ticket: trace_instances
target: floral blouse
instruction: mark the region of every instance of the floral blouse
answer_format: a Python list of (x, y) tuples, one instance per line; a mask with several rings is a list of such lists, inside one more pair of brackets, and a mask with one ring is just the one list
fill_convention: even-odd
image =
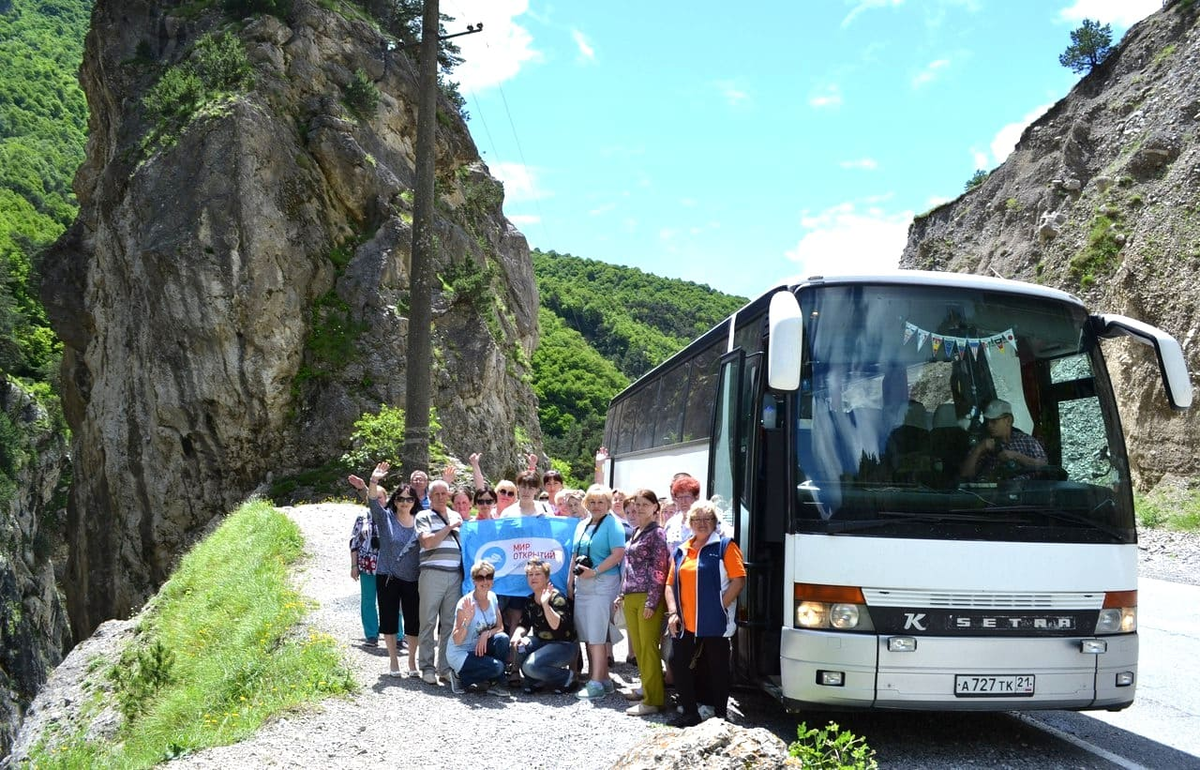
[(647, 594), (645, 607), (654, 610), (662, 600), (670, 564), (670, 555), (663, 530), (656, 522), (651, 522), (647, 527), (637, 532), (626, 546), (623, 573), (623, 594), (644, 592)]

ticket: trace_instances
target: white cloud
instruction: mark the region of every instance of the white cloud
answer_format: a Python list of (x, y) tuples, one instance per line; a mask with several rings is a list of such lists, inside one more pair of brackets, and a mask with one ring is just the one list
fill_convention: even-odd
[(973, 168), (977, 170), (986, 170), (991, 167), (989, 155), (985, 152), (977, 149), (972, 149), (971, 151), (973, 159)]
[(506, 162), (498, 162), (488, 165), (492, 175), (503, 183), (505, 191), (505, 200), (506, 204), (516, 203), (550, 197), (548, 193), (538, 188), (537, 181), (532, 170), (520, 163)]
[(748, 100), (749, 96), (748, 92), (743, 89), (733, 80), (718, 80), (713, 84), (731, 107), (735, 107), (739, 106)]
[[(1053, 104), (1044, 104), (1034, 108), (1019, 121), (1005, 125), (997, 132), (990, 144), (990, 149), (993, 161), (992, 166), (998, 165), (1004, 161), (1012, 151), (1026, 127), (1040, 117), (1050, 108)], [(977, 156), (977, 168), (986, 168), (986, 165), (979, 165)]]
[(459, 31), (468, 24), (483, 23), (484, 32), (455, 38), (454, 42), (459, 45), (464, 61), (451, 73), (451, 79), (457, 81), (463, 94), (487, 90), (515, 77), (524, 64), (542, 61), (542, 54), (533, 47), (533, 38), (530, 32), (515, 20), (528, 12), (528, 0), (454, 0), (442, 6), (443, 12), (455, 17), (455, 21), (450, 23), (448, 31)]
[(663, 227), (659, 231), (658, 235), (661, 241), (671, 241), (680, 233), (676, 228)]
[(856, 5), (843, 20), (841, 24), (843, 28), (847, 27), (853, 20), (857, 16), (865, 11), (877, 8), (890, 6), (895, 7), (899, 6), (903, 4), (903, 0), (847, 0), (846, 5)]
[(528, 225), (537, 224), (541, 222), (541, 217), (536, 215), (518, 215), (510, 215), (507, 217), (510, 222), (518, 227)]
[(860, 159), (843, 161), (839, 163), (840, 167), (844, 169), (875, 170), (878, 168), (878, 162), (871, 158), (862, 158)]
[(1071, 5), (1061, 11), (1059, 15), (1062, 20), (1073, 23), (1081, 22), (1085, 18), (1097, 20), (1102, 24), (1113, 24), (1126, 29), (1162, 7), (1162, 0), (1076, 0)]
[(612, 203), (606, 203), (592, 209), (588, 212), (590, 216), (597, 216), (608, 213), (616, 208), (616, 204)]
[(589, 63), (595, 61), (596, 57), (594, 48), (584, 34), (577, 29), (573, 29), (571, 33), (574, 41), (578, 49), (581, 60)]
[(940, 70), (945, 69), (950, 63), (950, 59), (939, 59), (930, 63), (919, 73), (912, 79), (912, 86), (914, 89), (919, 88), (931, 82), (937, 78)]
[(952, 200), (953, 199), (941, 196), (932, 196), (927, 200), (927, 205), (929, 209), (935, 208)]
[(895, 269), (907, 238), (907, 232), (913, 216), (912, 212), (889, 213), (877, 206), (852, 201), (843, 203), (816, 214), (801, 213), (801, 227), (805, 231), (794, 248), (785, 252), (785, 256), (798, 264), (800, 275), (867, 273)]
[(825, 86), (809, 98), (809, 103), (812, 107), (817, 108), (836, 107), (841, 105), (843, 101), (840, 86), (834, 82)]

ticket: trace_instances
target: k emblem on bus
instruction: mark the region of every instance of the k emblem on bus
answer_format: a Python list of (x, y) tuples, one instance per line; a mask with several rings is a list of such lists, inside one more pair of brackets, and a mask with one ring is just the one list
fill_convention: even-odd
[(924, 622), (926, 615), (925, 613), (905, 613), (904, 630), (916, 629), (922, 631), (928, 630)]

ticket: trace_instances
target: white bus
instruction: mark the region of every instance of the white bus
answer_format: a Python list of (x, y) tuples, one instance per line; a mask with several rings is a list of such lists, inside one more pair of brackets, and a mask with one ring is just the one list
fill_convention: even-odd
[[(646, 486), (664, 497), (673, 474), (688, 471), (721, 507), (747, 560), (748, 583), (739, 600), (733, 667), (737, 678), (771, 690), (788, 708), (959, 709), (1122, 709), (1133, 702), (1137, 677), (1137, 548), (1129, 469), (1117, 409), (1098, 342), (1124, 334), (1153, 347), (1172, 408), (1190, 406), (1191, 384), (1179, 343), (1155, 327), (1115, 315), (1090, 315), (1079, 298), (1036, 285), (958, 274), (901, 271), (883, 276), (817, 277), (785, 283), (745, 306), (614, 398), (607, 415), (608, 482), (627, 491)], [(998, 398), (1007, 404), (1011, 426), (1045, 449), (1044, 466), (1033, 469), (986, 453), (971, 477), (962, 476), (968, 452), (988, 435), (987, 405)]]

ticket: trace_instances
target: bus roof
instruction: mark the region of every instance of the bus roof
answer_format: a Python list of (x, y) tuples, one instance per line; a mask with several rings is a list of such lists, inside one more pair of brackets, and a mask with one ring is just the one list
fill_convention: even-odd
[(864, 284), (895, 284), (954, 287), (958, 288), (991, 290), (1038, 297), (1083, 305), (1082, 301), (1074, 295), (1054, 288), (1002, 278), (963, 273), (916, 270), (895, 270), (871, 274), (794, 277), (786, 279), (764, 294), (769, 295), (782, 288), (794, 289), (805, 286)]
[[(756, 306), (766, 307), (770, 297), (780, 290), (795, 290), (806, 287), (848, 285), (901, 285), (934, 286), (972, 290), (987, 290), (1042, 298), (1085, 307), (1081, 299), (1074, 295), (1054, 288), (1008, 279), (965, 273), (899, 269), (868, 274), (794, 276), (783, 280), (742, 307), (730, 317), (735, 317)], [(628, 394), (639, 389), (639, 382), (674, 365), (702, 340), (707, 344), (712, 341), (718, 330), (729, 322), (728, 317), (662, 362), (646, 372), (614, 397), (611, 403), (619, 402)]]

